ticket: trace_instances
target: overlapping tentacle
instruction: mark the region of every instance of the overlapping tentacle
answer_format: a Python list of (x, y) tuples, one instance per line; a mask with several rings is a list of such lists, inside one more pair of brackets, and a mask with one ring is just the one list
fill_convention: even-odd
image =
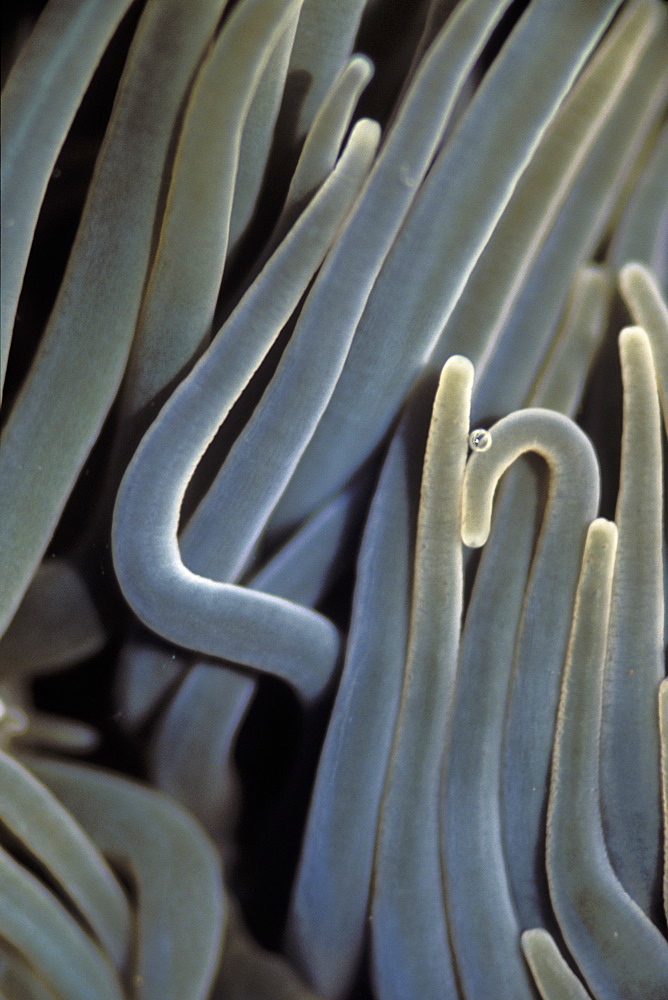
[[(534, 995), (520, 951), (520, 925), (509, 881), (502, 825), (500, 762), (502, 758), (504, 719), (518, 631), (540, 515), (536, 474), (522, 459), (506, 475), (495, 504), (493, 526), (478, 567), (462, 633), (457, 682), (444, 767), (441, 844), (446, 902), (460, 990), (467, 999), (493, 994), (511, 999)], [(599, 269), (587, 268), (579, 275), (571, 305), (549, 361), (529, 401), (569, 414), (576, 410), (582, 391), (582, 374), (575, 361), (588, 353), (591, 358), (603, 332), (610, 286)], [(479, 962), (482, 948), (487, 961)]]
[[(362, 314), (348, 360), (330, 404), (274, 516), (274, 527), (284, 527), (300, 519), (314, 505), (340, 487), (386, 435), (397, 409), (424, 364), (520, 178), (578, 72), (619, 4), (598, 3), (584, 9), (580, 3), (553, 5), (550, 1), (531, 4), (482, 82), (450, 141), (444, 145), (418, 192), (406, 221), (391, 249)], [(461, 4), (442, 30), (442, 51), (461, 71), (455, 80), (459, 89), (471, 69), (474, 53), (482, 47), (494, 23), (489, 4)], [(426, 59), (414, 83), (415, 94), (429, 63)], [(541, 87), (535, 85), (535, 63), (541, 63)], [(391, 363), (379, 367), (376, 358), (390, 354)], [(414, 269), (416, 247), (420, 247), (420, 269)], [(414, 184), (422, 177), (411, 170), (407, 175)], [(409, 93), (402, 109), (405, 114), (411, 106)], [(436, 66), (436, 45), (430, 50)], [(499, 17), (503, 10), (497, 5), (493, 12)], [(467, 48), (461, 52), (463, 30)], [(372, 391), (367, 383), (373, 371)], [(364, 399), (363, 413), (358, 400)]]
[[(326, 685), (339, 655), (338, 635), (333, 625), (312, 611), (277, 598), (197, 575), (183, 564), (177, 539), (180, 508), (186, 485), (204, 452), (296, 305), (362, 183), (379, 136), (372, 123), (363, 122), (357, 125), (339, 166), (265, 268), (191, 375), (182, 383), (145, 436), (126, 473), (116, 503), (113, 538), (114, 560), (119, 581), (136, 613), (159, 634), (199, 652), (273, 672), (290, 679), (309, 698)], [(184, 440), (176, 456), (170, 444), (174, 433)]]
[[(427, 444), (420, 496), (411, 613), (405, 671), (396, 732), (382, 801), (374, 863), (371, 944), (374, 982), (381, 1000), (416, 997), (457, 997), (457, 988), (449, 941), (440, 864), (439, 807), (442, 757), (454, 688), (463, 602), (463, 574), (460, 523), (464, 469), (466, 460), (473, 367), (466, 358), (455, 356), (447, 362), (440, 377)], [(432, 615), (434, 605), (440, 610), (437, 616)]]
[(483, 545), (489, 535), (494, 491), (499, 478), (521, 454), (534, 450), (549, 463), (551, 478), (541, 533), (536, 547), (517, 640), (505, 724), (502, 775), (503, 833), (511, 883), (521, 927), (540, 926), (545, 918), (543, 847), (547, 787), (561, 671), (567, 645), (569, 626), (584, 539), (588, 525), (597, 512), (599, 487), (598, 463), (591, 442), (574, 423), (556, 412), (529, 408), (504, 417), (490, 429), (492, 444), (488, 451), (474, 451), (466, 469), (461, 536), (469, 547)]
[[(666, 10), (661, 0), (439, 0), (399, 6), (391, 0), (256, 0), (141, 3), (51, 0), (3, 95), (3, 271), (1, 379), (19, 290), (23, 298), (8, 366), (0, 461), (0, 995), (12, 1000), (101, 996), (122, 1000), (258, 1000), (262, 997), (493, 1000), (662, 999), (668, 977), (659, 857), (668, 824), (666, 685), (662, 657), (662, 508), (659, 398), (668, 421), (668, 311), (665, 304)], [(571, 416), (600, 444), (604, 511), (616, 477), (615, 413), (601, 410), (601, 393), (614, 400), (619, 304), (602, 351), (612, 273), (637, 327), (621, 335), (624, 426), (617, 527), (595, 517), (600, 483), (593, 449)], [(50, 169), (86, 171), (97, 151), (97, 167), (64, 211)], [(39, 329), (62, 263), (82, 204), (86, 204), (56, 304), (41, 341)], [(115, 775), (51, 758), (94, 751), (120, 769)], [(119, 594), (109, 553), (111, 511), (123, 473), (113, 535)], [(444, 363), (423, 465), (436, 370)], [(300, 702), (263, 677), (267, 671), (292, 684)], [(470, 394), (476, 425), (465, 473)], [(547, 481), (527, 451), (537, 451), (550, 467)], [(132, 780), (145, 772), (166, 796)], [(45, 246), (50, 276), (37, 276)], [(462, 554), (463, 538), (486, 548)], [(128, 470), (130, 451), (153, 420)]]
[(219, 861), (215, 848), (191, 817), (180, 807), (161, 793), (97, 769), (52, 761), (32, 759), (29, 766), (73, 814), (103, 854), (130, 876), (136, 894), (134, 976), (142, 1000), (203, 1000), (209, 993), (218, 963), (227, 917), (227, 907)]
[(567, 964), (550, 934), (542, 929), (531, 929), (522, 934), (522, 948), (541, 996), (545, 1000), (590, 1000), (589, 994)]
[(388, 451), (368, 515), (357, 565), (355, 595), (344, 666), (319, 764), (293, 892), (287, 930), (287, 947), (311, 983), (331, 997), (346, 995), (362, 952), (371, 890), (372, 866), (384, 784), (398, 715), (404, 672), (413, 553), (416, 467), (424, 451), (425, 399), (419, 397), (401, 422)]
[(603, 686), (603, 675), (618, 531), (614, 523), (599, 519), (593, 522), (588, 532), (575, 606), (559, 710), (551, 778), (547, 832), (547, 862), (551, 898), (562, 932), (570, 950), (597, 1000), (661, 998), (668, 980), (668, 942), (623, 889), (612, 868), (604, 842), (599, 794), (599, 741)]
[(656, 691), (665, 673), (663, 638), (664, 606), (662, 554), (663, 550), (663, 489), (660, 410), (652, 352), (647, 335), (638, 327), (623, 329), (619, 339), (624, 392), (623, 434), (619, 492), (615, 517), (618, 535), (605, 666), (604, 701), (601, 728), (601, 799), (606, 841), (613, 866), (624, 888), (648, 915), (652, 914), (658, 881), (661, 846), (659, 749)]
[(0, 441), (0, 557), (4, 570), (0, 583), (0, 634), (5, 630), (24, 593), (49, 542), (70, 493), (118, 390), (133, 336), (150, 255), (157, 204), (174, 126), (188, 85), (224, 6), (224, 0), (208, 0), (187, 12), (181, 3), (153, 0), (146, 6), (126, 67), (62, 285), (36, 359), (9, 416)]

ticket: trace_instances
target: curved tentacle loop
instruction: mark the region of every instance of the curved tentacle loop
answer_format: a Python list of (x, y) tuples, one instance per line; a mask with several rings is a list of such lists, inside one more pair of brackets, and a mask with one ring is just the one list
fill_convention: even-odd
[[(176, 390), (144, 438), (126, 472), (117, 500), (111, 538), (117, 576), (127, 599), (141, 619), (163, 637), (201, 653), (276, 673), (290, 680), (305, 698), (315, 696), (329, 680), (340, 653), (338, 630), (320, 614), (280, 598), (199, 576), (183, 565), (177, 538), (181, 504), (188, 482), (201, 457), (288, 318), (328, 248), (366, 174), (378, 142), (378, 126), (365, 120), (356, 125), (338, 166), (268, 264), (188, 378)], [(174, 438), (183, 442), (174, 450)]]
[(599, 746), (605, 657), (618, 530), (612, 522), (597, 518), (590, 527), (584, 551), (561, 694), (550, 787), (547, 833), (547, 866), (551, 899), (565, 941), (597, 1000), (646, 1000), (663, 996), (668, 978), (668, 942), (621, 886), (610, 862), (603, 837), (599, 793)]
[(524, 600), (507, 703), (502, 761), (503, 836), (511, 886), (521, 927), (543, 925), (552, 919), (546, 904), (546, 879), (541, 847), (544, 837), (546, 794), (535, 792), (547, 788), (561, 672), (564, 660), (582, 550), (588, 525), (598, 511), (599, 473), (595, 452), (587, 436), (567, 417), (548, 410), (529, 408), (505, 417), (490, 428), (492, 444), (486, 452), (473, 452), (467, 465), (463, 491), (462, 536), (466, 545), (484, 545), (490, 530), (493, 497), (498, 480), (520, 455), (534, 451), (547, 461), (551, 474), (544, 516)]

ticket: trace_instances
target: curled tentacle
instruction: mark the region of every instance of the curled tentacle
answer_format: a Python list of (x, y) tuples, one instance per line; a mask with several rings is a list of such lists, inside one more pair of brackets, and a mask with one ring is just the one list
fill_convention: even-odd
[(112, 541), (115, 568), (121, 587), (137, 614), (158, 634), (196, 651), (275, 673), (288, 679), (306, 697), (314, 696), (327, 683), (340, 653), (337, 629), (319, 614), (280, 598), (199, 576), (183, 564), (177, 538), (181, 503), (187, 484), (201, 457), (298, 302), (366, 174), (378, 140), (377, 126), (364, 120), (356, 126), (339, 165), (253, 285), (198, 365), (172, 396), (144, 438), (125, 475), (116, 503)]
[(373, 856), (381, 802), (401, 696), (407, 639), (414, 533), (415, 482), (419, 482), (419, 468), (415, 468), (424, 453), (426, 401), (421, 394), (402, 419), (388, 451), (368, 515), (357, 564), (353, 608), (345, 662), (320, 760), (293, 891), (287, 929), (287, 946), (311, 983), (332, 998), (348, 994), (362, 951), (371, 890)]
[(463, 602), (462, 546), (459, 531), (463, 474), (466, 460), (473, 367), (468, 359), (455, 355), (444, 365), (435, 401), (427, 444), (420, 495), (411, 614), (405, 674), (396, 732), (383, 798), (377, 837), (371, 914), (373, 974), (378, 993), (382, 998), (457, 997), (457, 989), (449, 941), (440, 859), (440, 815), (441, 767), (455, 682)]
[(467, 465), (463, 495), (462, 536), (466, 545), (477, 546), (484, 544), (489, 534), (494, 493), (498, 480), (520, 455), (534, 450), (547, 461), (551, 474), (543, 523), (535, 552), (516, 641), (514, 662), (506, 713), (502, 767), (503, 835), (511, 886), (521, 927), (528, 928), (551, 920), (545, 904), (545, 878), (543, 852), (546, 794), (561, 674), (583, 543), (588, 525), (598, 510), (599, 474), (595, 452), (587, 437), (571, 420), (553, 411), (531, 408), (508, 415), (491, 427), (492, 447), (484, 452), (473, 452)]
[[(513, 1000), (534, 995), (520, 947), (520, 929), (508, 879), (501, 825), (500, 767), (506, 699), (511, 676), (515, 644), (539, 519), (538, 486), (535, 474), (525, 461), (518, 461), (505, 478), (495, 505), (493, 526), (478, 567), (461, 640), (457, 681), (444, 774), (441, 845), (447, 906), (458, 977), (463, 996), (471, 999), (491, 995)], [(581, 366), (590, 362), (603, 333), (610, 287), (601, 268), (586, 267), (577, 275), (572, 298), (553, 349), (529, 401), (531, 405), (547, 406), (571, 414), (578, 408), (586, 375)], [(483, 449), (494, 447), (493, 436), (484, 430)], [(480, 961), (481, 949), (486, 955), (485, 963)]]

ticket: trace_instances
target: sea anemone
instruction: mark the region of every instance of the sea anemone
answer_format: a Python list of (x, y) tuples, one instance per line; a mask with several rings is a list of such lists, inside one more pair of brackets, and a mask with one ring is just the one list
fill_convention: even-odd
[(665, 679), (665, 558), (662, 453), (668, 421), (668, 10), (659, 0), (239, 0), (47, 0), (8, 23), (2, 113), (2, 220), (0, 532), (0, 991), (10, 999), (65, 1000), (417, 1000), (661, 1000), (668, 995), (668, 683)]

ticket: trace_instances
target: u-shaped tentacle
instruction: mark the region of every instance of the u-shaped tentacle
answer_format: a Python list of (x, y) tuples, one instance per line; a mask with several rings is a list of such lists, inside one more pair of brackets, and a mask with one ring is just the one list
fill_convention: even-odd
[(542, 850), (549, 771), (561, 672), (565, 654), (581, 555), (588, 524), (598, 512), (599, 474), (595, 451), (585, 434), (570, 419), (549, 410), (531, 408), (506, 416), (491, 428), (491, 448), (473, 452), (467, 466), (463, 494), (462, 535), (466, 545), (483, 545), (489, 533), (493, 498), (498, 480), (520, 455), (535, 451), (547, 461), (551, 473), (546, 506), (526, 592), (518, 634), (506, 716), (502, 762), (502, 813), (504, 842), (511, 887), (520, 923), (524, 928), (543, 924), (551, 919), (546, 907), (546, 880)]

